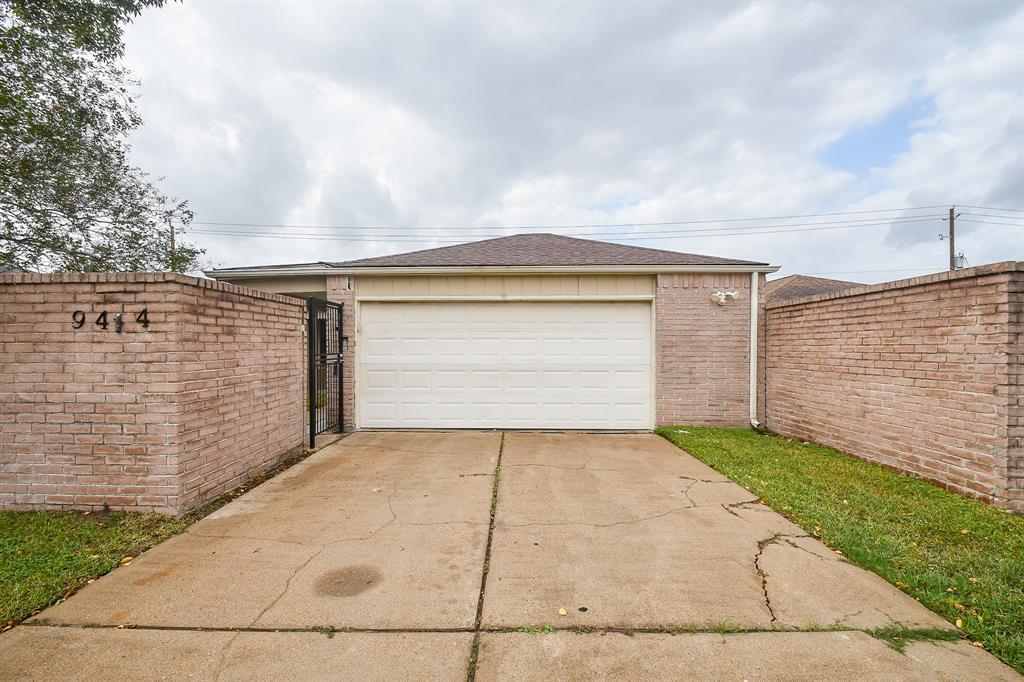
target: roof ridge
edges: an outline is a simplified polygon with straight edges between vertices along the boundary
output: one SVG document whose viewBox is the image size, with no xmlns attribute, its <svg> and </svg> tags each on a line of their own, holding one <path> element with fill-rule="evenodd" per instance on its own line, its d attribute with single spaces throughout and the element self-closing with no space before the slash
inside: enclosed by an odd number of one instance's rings
<svg viewBox="0 0 1024 682">
<path fill-rule="evenodd" d="M 471 244 L 480 244 L 499 240 L 517 236 L 521 234 L 552 234 L 550 233 L 518 233 L 516 234 L 495 236 L 473 241 L 462 242 L 404 252 L 380 256 L 355 259 L 347 261 L 341 261 L 327 262 L 327 264 L 334 266 L 340 266 L 362 261 L 373 260 L 377 258 L 386 258 L 394 256 L 409 256 L 442 250 L 454 248 Z"/>
<path fill-rule="evenodd" d="M 710 265 L 766 266 L 766 263 L 709 256 L 544 232 L 530 232 L 504 235 L 402 253 L 330 263 L 331 267 L 418 267 L 429 266 L 442 267 L 479 266 L 484 267 L 541 265 L 546 266 L 625 265 Z"/>
</svg>

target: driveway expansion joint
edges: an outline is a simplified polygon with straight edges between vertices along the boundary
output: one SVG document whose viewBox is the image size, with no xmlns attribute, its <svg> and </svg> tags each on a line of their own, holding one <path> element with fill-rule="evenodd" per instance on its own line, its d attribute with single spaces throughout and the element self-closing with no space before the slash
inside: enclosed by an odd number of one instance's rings
<svg viewBox="0 0 1024 682">
<path fill-rule="evenodd" d="M 784 626 L 769 627 L 714 625 L 644 626 L 622 625 L 592 626 L 553 626 L 549 624 L 510 626 L 418 627 L 356 627 L 323 625 L 298 627 L 249 626 L 232 627 L 226 626 L 188 626 L 94 623 L 66 623 L 50 622 L 44 619 L 24 622 L 17 627 L 78 629 L 87 630 L 131 630 L 176 632 L 247 633 L 314 633 L 327 635 L 342 634 L 477 634 L 542 634 L 566 633 L 583 635 L 587 634 L 662 635 L 714 634 L 725 635 L 800 633 L 860 632 L 878 638 L 876 633 L 887 628 L 869 628 L 838 624 L 827 626 L 809 626 L 804 628 Z M 901 633 L 931 633 L 934 628 L 904 628 L 894 624 L 888 628 L 898 628 Z M 550 631 L 531 633 L 528 629 L 547 627 Z"/>
<path fill-rule="evenodd" d="M 474 633 L 467 670 L 467 682 L 475 682 L 476 676 L 485 593 L 489 571 L 497 508 L 503 455 L 506 435 L 503 430 L 500 437 L 496 464 L 493 476 L 492 492 L 489 516 L 488 531 L 481 577 L 481 582 L 473 629 Z"/>
</svg>

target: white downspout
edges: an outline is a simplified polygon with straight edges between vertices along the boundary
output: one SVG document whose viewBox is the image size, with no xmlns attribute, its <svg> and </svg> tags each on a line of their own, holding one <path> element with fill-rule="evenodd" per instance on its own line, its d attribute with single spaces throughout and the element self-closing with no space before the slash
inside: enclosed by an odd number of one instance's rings
<svg viewBox="0 0 1024 682">
<path fill-rule="evenodd" d="M 749 359 L 749 420 L 752 427 L 758 429 L 761 425 L 757 418 L 757 357 L 758 335 L 758 316 L 759 300 L 758 287 L 759 273 L 751 271 L 750 296 L 750 329 L 749 338 L 750 342 Z"/>
</svg>

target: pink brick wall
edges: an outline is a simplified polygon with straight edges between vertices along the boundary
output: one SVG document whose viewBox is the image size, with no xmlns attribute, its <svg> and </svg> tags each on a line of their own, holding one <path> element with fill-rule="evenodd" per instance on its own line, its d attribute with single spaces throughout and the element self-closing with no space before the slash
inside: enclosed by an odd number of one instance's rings
<svg viewBox="0 0 1024 682">
<path fill-rule="evenodd" d="M 1010 385 L 1010 391 L 1008 403 L 1009 420 L 1008 460 L 1007 464 L 1008 486 L 1007 498 L 1011 507 L 1017 509 L 1024 509 L 1024 273 L 1018 270 L 1014 273 L 1009 286 L 1009 344 L 1008 369 Z"/>
<path fill-rule="evenodd" d="M 750 275 L 746 273 L 686 274 L 657 275 L 656 303 L 656 420 L 658 424 L 679 424 L 737 426 L 749 426 L 749 363 Z M 759 335 L 759 375 L 763 370 L 763 286 L 764 276 L 760 274 L 759 295 L 761 331 Z M 741 298 L 719 306 L 709 298 L 717 291 L 737 291 Z"/>
<path fill-rule="evenodd" d="M 245 479 L 269 467 L 302 442 L 303 306 L 299 301 L 230 285 L 171 274 L 0 275 L 0 508 L 148 509 L 178 514 L 233 488 Z M 78 330 L 72 328 L 72 311 L 84 310 L 86 323 Z M 109 328 L 103 331 L 93 323 L 100 311 L 108 310 Z M 148 330 L 134 320 L 144 306 L 150 311 Z M 124 312 L 124 331 L 116 333 L 112 317 Z"/>
<path fill-rule="evenodd" d="M 770 306 L 767 313 L 767 426 L 780 434 L 815 441 L 874 462 L 927 479 L 966 494 L 1021 509 L 1020 442 L 1024 423 L 1022 419 L 1020 377 L 1021 286 L 1024 263 L 1003 263 L 808 298 Z"/>
</svg>

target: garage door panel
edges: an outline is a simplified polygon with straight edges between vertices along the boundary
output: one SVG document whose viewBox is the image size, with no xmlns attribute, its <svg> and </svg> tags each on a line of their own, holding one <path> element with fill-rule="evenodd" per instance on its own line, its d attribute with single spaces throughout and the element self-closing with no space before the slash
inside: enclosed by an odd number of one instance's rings
<svg viewBox="0 0 1024 682">
<path fill-rule="evenodd" d="M 497 369 L 488 370 L 474 369 L 469 372 L 469 377 L 468 388 L 474 391 L 492 391 L 501 390 L 502 386 L 502 378 L 501 371 Z"/>
<path fill-rule="evenodd" d="M 542 378 L 542 386 L 546 391 L 565 390 L 572 390 L 574 385 L 573 379 L 574 375 L 573 371 L 569 370 L 562 370 L 544 369 L 540 371 Z"/>
<path fill-rule="evenodd" d="M 579 388 L 583 390 L 595 390 L 610 391 L 612 388 L 612 370 L 585 370 L 578 373 Z"/>
<path fill-rule="evenodd" d="M 508 370 L 506 373 L 506 380 L 505 385 L 508 390 L 513 391 L 529 391 L 535 393 L 540 390 L 539 373 L 537 370 Z"/>
<path fill-rule="evenodd" d="M 447 428 L 499 427 L 544 428 L 650 428 L 651 424 L 651 311 L 649 303 L 374 303 L 361 304 L 357 388 L 359 426 L 372 427 Z"/>
<path fill-rule="evenodd" d="M 435 381 L 435 388 L 438 390 L 462 390 L 465 388 L 468 374 L 466 370 L 456 369 L 438 369 L 434 371 Z"/>
<path fill-rule="evenodd" d="M 365 388 L 371 391 L 394 389 L 398 388 L 398 371 L 391 369 L 369 369 L 365 372 L 366 384 Z"/>
<path fill-rule="evenodd" d="M 371 362 L 386 361 L 399 357 L 398 350 L 398 340 L 394 338 L 384 338 L 373 336 L 368 336 L 361 339 L 361 343 L 360 354 L 363 359 Z"/>
<path fill-rule="evenodd" d="M 468 352 L 469 344 L 467 339 L 463 338 L 438 338 L 435 342 L 435 359 L 445 359 L 459 361 L 464 360 Z"/>
<path fill-rule="evenodd" d="M 618 391 L 641 391 L 646 389 L 650 382 L 650 372 L 646 368 L 635 370 L 622 370 L 614 374 L 614 388 Z"/>
</svg>

